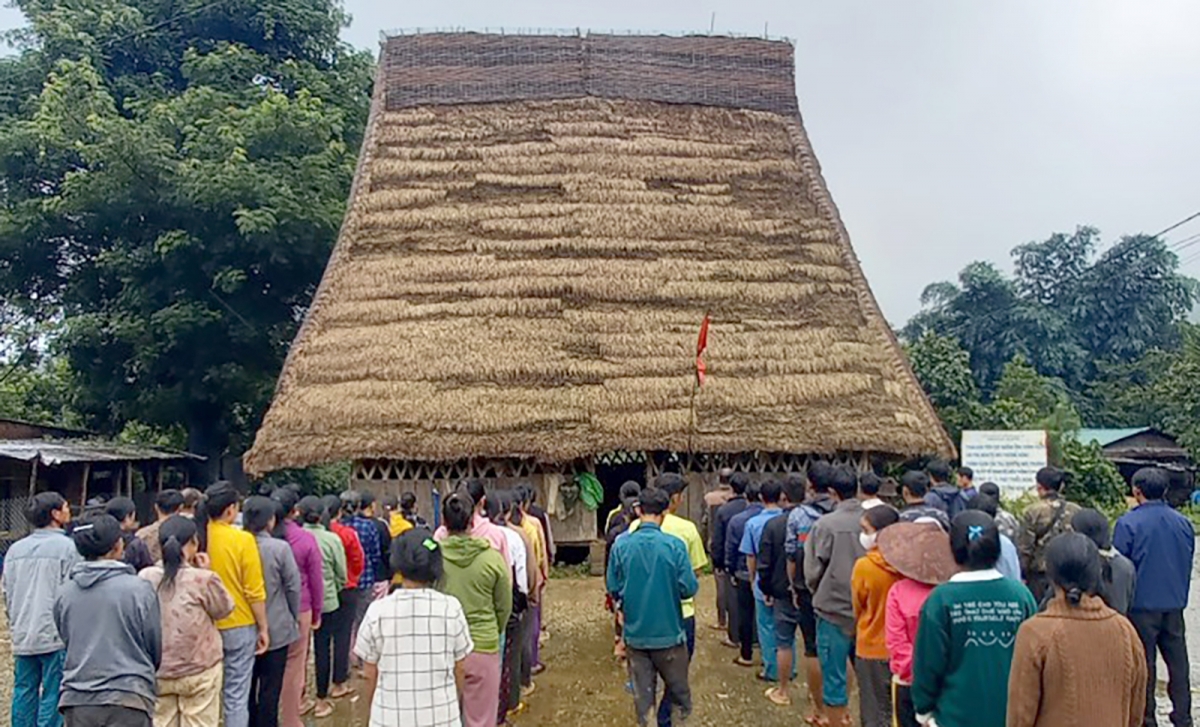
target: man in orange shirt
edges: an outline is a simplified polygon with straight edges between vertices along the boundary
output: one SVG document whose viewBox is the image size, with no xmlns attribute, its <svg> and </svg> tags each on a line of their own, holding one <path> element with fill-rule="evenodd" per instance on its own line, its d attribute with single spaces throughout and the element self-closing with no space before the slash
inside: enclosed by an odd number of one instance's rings
<svg viewBox="0 0 1200 727">
<path fill-rule="evenodd" d="M 254 536 L 233 526 L 240 507 L 240 495 L 230 483 L 220 482 L 208 488 L 203 506 L 207 517 L 206 548 L 213 571 L 218 574 L 235 602 L 234 612 L 217 623 L 223 641 L 224 665 L 222 704 L 226 727 L 248 727 L 250 687 L 256 656 L 265 653 L 269 647 L 268 623 L 266 612 L 266 593 L 260 556 Z"/>
</svg>

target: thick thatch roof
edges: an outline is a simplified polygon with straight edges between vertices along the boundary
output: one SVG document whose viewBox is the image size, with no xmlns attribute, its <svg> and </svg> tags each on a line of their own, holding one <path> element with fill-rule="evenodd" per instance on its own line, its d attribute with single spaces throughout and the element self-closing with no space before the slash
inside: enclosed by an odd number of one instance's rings
<svg viewBox="0 0 1200 727">
<path fill-rule="evenodd" d="M 824 182 L 796 108 L 790 44 L 729 38 L 536 37 L 440 34 L 391 38 L 385 46 L 368 130 L 344 227 L 310 311 L 288 357 L 272 404 L 245 463 L 251 474 L 338 459 L 388 458 L 448 461 L 477 456 L 530 457 L 553 462 L 615 450 L 687 450 L 696 330 L 710 310 L 709 382 L 697 397 L 695 451 L 951 453 L 951 445 L 873 299 Z"/>
</svg>

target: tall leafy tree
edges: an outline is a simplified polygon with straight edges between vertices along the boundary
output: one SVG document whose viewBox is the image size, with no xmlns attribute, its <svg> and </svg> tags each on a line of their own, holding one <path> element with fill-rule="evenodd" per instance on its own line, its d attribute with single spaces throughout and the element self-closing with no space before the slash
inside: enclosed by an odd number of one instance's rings
<svg viewBox="0 0 1200 727">
<path fill-rule="evenodd" d="M 76 406 L 92 426 L 115 432 L 135 418 L 153 427 L 185 426 L 189 447 L 215 463 L 222 453 L 250 436 L 265 405 L 284 354 L 309 301 L 340 224 L 369 103 L 371 58 L 342 44 L 337 35 L 348 19 L 333 0 L 186 0 L 182 3 L 153 0 L 17 0 L 31 25 L 18 36 L 23 52 L 0 62 L 0 287 L 6 303 L 37 315 L 61 315 L 65 330 L 57 342 L 77 380 Z"/>
<path fill-rule="evenodd" d="M 1196 282 L 1178 273 L 1178 259 L 1160 240 L 1142 235 L 1126 237 L 1096 259 L 1098 233 L 1094 228 L 1080 227 L 1073 234 L 1057 233 L 1045 240 L 1021 245 L 1013 250 L 1015 273 L 1011 278 L 989 263 L 973 262 L 961 271 L 958 283 L 934 283 L 922 295 L 922 309 L 901 331 L 906 339 L 916 341 L 926 330 L 957 338 L 968 352 L 975 379 L 984 393 L 991 395 L 1007 363 L 1020 354 L 1040 373 L 1063 381 L 1078 400 L 1103 365 L 1133 362 L 1150 350 L 1178 345 L 1176 324 L 1187 314 L 1197 296 Z"/>
</svg>

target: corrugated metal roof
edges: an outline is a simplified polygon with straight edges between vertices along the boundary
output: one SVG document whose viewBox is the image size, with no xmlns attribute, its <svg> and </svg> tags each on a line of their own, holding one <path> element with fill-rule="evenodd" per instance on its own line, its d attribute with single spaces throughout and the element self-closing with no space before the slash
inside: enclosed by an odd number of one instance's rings
<svg viewBox="0 0 1200 727">
<path fill-rule="evenodd" d="M 1081 429 L 1076 436 L 1076 440 L 1084 444 L 1094 441 L 1104 447 L 1121 440 L 1149 431 L 1149 427 L 1133 428 L 1097 429 Z"/>
<path fill-rule="evenodd" d="M 61 440 L 31 439 L 27 440 L 0 440 L 0 456 L 27 461 L 39 460 L 43 464 L 51 466 L 71 462 L 110 462 L 168 460 L 204 460 L 200 456 L 188 453 L 137 445 L 132 445 L 103 440 Z"/>
</svg>

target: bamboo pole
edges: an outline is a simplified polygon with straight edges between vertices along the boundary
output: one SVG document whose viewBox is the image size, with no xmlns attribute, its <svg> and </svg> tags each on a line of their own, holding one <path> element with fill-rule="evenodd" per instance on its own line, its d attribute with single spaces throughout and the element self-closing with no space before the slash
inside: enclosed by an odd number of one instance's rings
<svg viewBox="0 0 1200 727">
<path fill-rule="evenodd" d="M 29 496 L 33 497 L 36 493 L 37 478 L 40 458 L 36 456 L 32 461 L 30 472 L 29 487 Z"/>
<path fill-rule="evenodd" d="M 126 480 L 127 496 L 132 498 L 133 494 L 133 462 L 126 462 Z"/>
<path fill-rule="evenodd" d="M 83 472 L 81 487 L 81 500 L 80 505 L 81 509 L 86 506 L 92 462 L 85 462 Z"/>
</svg>

